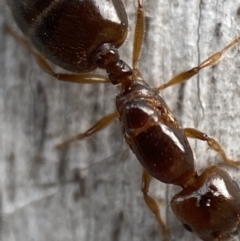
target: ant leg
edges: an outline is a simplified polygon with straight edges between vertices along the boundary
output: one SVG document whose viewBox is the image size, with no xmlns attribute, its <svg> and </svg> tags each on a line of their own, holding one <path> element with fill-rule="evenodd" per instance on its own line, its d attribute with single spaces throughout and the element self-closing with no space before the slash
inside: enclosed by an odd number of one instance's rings
<svg viewBox="0 0 240 241">
<path fill-rule="evenodd" d="M 135 70 L 137 65 L 143 43 L 144 33 L 144 10 L 142 4 L 143 0 L 138 0 L 138 5 L 136 15 L 136 23 L 134 36 L 133 49 L 133 56 L 132 65 L 134 70 Z"/>
<path fill-rule="evenodd" d="M 201 69 L 211 66 L 217 63 L 225 52 L 240 42 L 240 37 L 238 37 L 231 42 L 225 47 L 220 51 L 215 53 L 209 57 L 197 66 L 187 71 L 181 73 L 173 77 L 171 80 L 164 84 L 159 87 L 155 88 L 156 91 L 159 91 L 164 89 L 168 87 L 173 85 L 182 83 L 193 77 L 194 75 L 198 74 Z"/>
<path fill-rule="evenodd" d="M 85 139 L 85 138 L 90 136 L 100 131 L 109 125 L 115 119 L 119 116 L 118 112 L 114 112 L 114 113 L 109 114 L 103 117 L 99 120 L 89 129 L 85 132 L 84 133 L 80 133 L 77 135 L 64 141 L 63 142 L 56 145 L 56 148 L 59 149 L 60 149 L 67 146 L 72 143 L 76 141 L 79 141 Z"/>
<path fill-rule="evenodd" d="M 240 165 L 240 162 L 228 158 L 225 152 L 219 143 L 214 139 L 210 137 L 205 133 L 193 128 L 184 128 L 184 132 L 186 136 L 186 137 L 191 138 L 200 139 L 198 140 L 206 141 L 210 149 L 212 149 L 218 153 L 222 158 L 225 164 L 232 166 L 236 166 L 235 167 Z"/>
<path fill-rule="evenodd" d="M 150 184 L 152 176 L 151 178 L 150 174 L 145 170 L 143 170 L 142 177 L 142 187 L 141 189 L 143 194 L 144 200 L 150 210 L 155 216 L 156 220 L 157 220 L 161 230 L 163 237 L 163 241 L 167 241 L 168 239 L 168 233 L 166 225 L 160 215 L 160 210 L 159 206 L 160 206 L 159 202 L 154 198 L 148 194 Z"/>
<path fill-rule="evenodd" d="M 70 82 L 74 83 L 85 84 L 107 83 L 109 82 L 109 78 L 101 75 L 87 73 L 85 74 L 72 74 L 56 73 L 53 71 L 48 62 L 43 56 L 37 53 L 33 50 L 30 52 L 32 52 L 34 56 L 36 61 L 40 68 L 48 74 L 56 78 L 57 80 L 62 81 Z"/>
<path fill-rule="evenodd" d="M 103 75 L 92 74 L 86 73 L 88 74 L 73 74 L 55 73 L 51 67 L 46 59 L 41 55 L 35 51 L 35 50 L 27 40 L 23 37 L 19 35 L 6 24 L 4 24 L 3 27 L 5 32 L 12 36 L 14 39 L 26 48 L 27 48 L 29 52 L 31 52 L 40 68 L 48 74 L 56 78 L 61 81 L 71 82 L 76 83 L 83 84 L 104 83 L 108 83 L 109 81 L 108 77 L 102 76 Z"/>
</svg>

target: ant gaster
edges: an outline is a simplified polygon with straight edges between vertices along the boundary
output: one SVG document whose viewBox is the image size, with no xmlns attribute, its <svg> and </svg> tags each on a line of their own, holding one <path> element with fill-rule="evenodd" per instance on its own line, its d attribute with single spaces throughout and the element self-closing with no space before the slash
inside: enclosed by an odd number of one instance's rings
<svg viewBox="0 0 240 241">
<path fill-rule="evenodd" d="M 144 168 L 142 179 L 142 190 L 145 202 L 149 208 L 155 215 L 162 230 L 164 239 L 167 240 L 167 230 L 160 216 L 158 201 L 148 194 L 151 176 L 164 183 L 177 185 L 182 187 L 182 191 L 172 198 L 171 205 L 176 216 L 183 224 L 186 229 L 193 232 L 205 241 L 222 241 L 230 238 L 239 232 L 240 212 L 240 191 L 238 186 L 222 168 L 215 166 L 210 166 L 200 176 L 195 169 L 193 154 L 189 144 L 187 138 L 195 138 L 207 142 L 209 147 L 221 155 L 225 163 L 237 166 L 238 162 L 228 159 L 218 142 L 204 133 L 192 128 L 182 128 L 164 100 L 158 95 L 159 91 L 175 84 L 182 83 L 197 74 L 201 69 L 213 65 L 221 58 L 222 54 L 240 41 L 240 37 L 234 40 L 221 51 L 214 54 L 197 66 L 176 76 L 165 84 L 157 88 L 149 87 L 137 68 L 137 64 L 143 42 L 144 24 L 144 12 L 141 0 L 137 1 L 138 5 L 136 15 L 137 19 L 135 32 L 132 69 L 119 56 L 118 49 L 126 39 L 128 27 L 127 15 L 122 0 L 109 0 L 107 8 L 102 1 L 90 0 L 55 1 L 49 0 L 8 0 L 8 4 L 19 27 L 32 45 L 17 36 L 10 28 L 6 27 L 7 31 L 20 41 L 24 43 L 34 55 L 39 65 L 44 71 L 62 81 L 82 83 L 100 83 L 109 82 L 120 87 L 120 93 L 116 99 L 117 112 L 112 113 L 104 117 L 86 132 L 78 135 L 58 145 L 58 149 L 74 141 L 83 139 L 99 131 L 111 123 L 114 119 L 119 118 L 122 126 L 125 139 Z M 73 74 L 55 73 L 46 60 L 48 60 L 65 69 L 77 73 Z M 87 73 L 99 67 L 107 71 L 108 77 Z"/>
</svg>

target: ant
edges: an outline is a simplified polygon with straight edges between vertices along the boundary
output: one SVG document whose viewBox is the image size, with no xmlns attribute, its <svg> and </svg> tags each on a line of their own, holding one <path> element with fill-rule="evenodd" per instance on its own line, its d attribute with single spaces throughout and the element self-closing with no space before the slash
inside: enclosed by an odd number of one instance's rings
<svg viewBox="0 0 240 241">
<path fill-rule="evenodd" d="M 163 99 L 157 93 L 170 86 L 184 82 L 199 73 L 201 69 L 214 65 L 226 51 L 238 43 L 240 38 L 234 40 L 219 52 L 215 53 L 197 66 L 174 77 L 168 82 L 156 88 L 152 88 L 148 86 L 137 67 L 138 61 L 143 43 L 144 27 L 144 12 L 142 0 L 137 0 L 137 20 L 135 30 L 132 67 L 128 66 L 119 56 L 118 49 L 126 39 L 128 26 L 127 17 L 123 3 L 119 0 L 111 0 L 109 7 L 114 14 L 109 16 L 105 12 L 99 1 L 87 1 L 57 2 L 51 5 L 51 1 L 38 5 L 34 2 L 25 6 L 26 1 L 9 0 L 9 6 L 18 25 L 24 34 L 28 37 L 34 48 L 24 41 L 20 39 L 29 49 L 33 54 L 37 62 L 44 71 L 62 81 L 78 83 L 111 83 L 119 87 L 120 93 L 116 99 L 117 112 L 112 113 L 102 118 L 89 130 L 59 144 L 56 148 L 62 148 L 77 140 L 82 140 L 103 129 L 116 119 L 120 119 L 126 141 L 144 168 L 142 179 L 142 191 L 145 202 L 156 218 L 162 230 L 164 239 L 167 240 L 167 231 L 159 212 L 159 206 L 157 200 L 149 194 L 149 187 L 152 176 L 162 182 L 179 186 L 183 189 L 180 193 L 174 196 L 171 202 L 172 209 L 177 217 L 183 224 L 186 229 L 193 232 L 203 240 L 213 240 L 222 241 L 230 238 L 239 232 L 240 203 L 238 201 L 240 197 L 239 187 L 222 168 L 215 166 L 210 166 L 200 175 L 196 172 L 193 154 L 186 137 L 206 141 L 209 147 L 219 153 L 225 163 L 229 165 L 238 166 L 239 163 L 228 158 L 219 143 L 208 135 L 193 128 L 182 128 L 176 118 Z M 51 62 L 77 74 L 66 74 L 54 72 L 47 60 Z M 105 69 L 109 77 L 87 73 L 97 68 Z M 18 38 L 10 29 L 6 30 Z M 69 14 L 77 16 L 68 19 Z M 36 14 L 45 9 L 44 14 Z M 75 31 L 77 25 L 80 32 Z M 80 10 L 83 15 L 78 15 Z"/>
</svg>

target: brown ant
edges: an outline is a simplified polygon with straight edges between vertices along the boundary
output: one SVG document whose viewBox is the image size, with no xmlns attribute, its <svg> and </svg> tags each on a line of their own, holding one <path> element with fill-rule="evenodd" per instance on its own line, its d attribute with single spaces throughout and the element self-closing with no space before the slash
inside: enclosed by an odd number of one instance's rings
<svg viewBox="0 0 240 241">
<path fill-rule="evenodd" d="M 19 27 L 39 53 L 25 42 L 34 55 L 38 63 L 44 71 L 60 80 L 77 83 L 101 83 L 110 82 L 114 85 L 119 85 L 120 93 L 116 98 L 117 111 L 104 117 L 88 130 L 56 146 L 61 148 L 77 140 L 81 140 L 99 131 L 104 128 L 118 117 L 122 125 L 125 139 L 145 169 L 142 178 L 142 190 L 145 202 L 156 217 L 163 233 L 164 239 L 167 239 L 167 231 L 160 215 L 158 201 L 148 194 L 151 176 L 165 183 L 173 184 L 183 187 L 182 191 L 173 197 L 171 205 L 176 216 L 188 230 L 193 232 L 205 241 L 212 240 L 222 241 L 230 238 L 239 232 L 240 206 L 240 191 L 238 186 L 222 168 L 210 165 L 200 176 L 196 171 L 192 152 L 186 137 L 206 141 L 209 147 L 219 153 L 226 164 L 237 166 L 238 162 L 228 159 L 224 151 L 217 141 L 204 133 L 192 128 L 182 128 L 164 100 L 157 93 L 170 86 L 184 82 L 198 73 L 203 68 L 214 65 L 226 51 L 238 43 L 240 38 L 234 40 L 219 52 L 214 54 L 205 60 L 199 65 L 172 78 L 169 82 L 155 89 L 151 88 L 146 84 L 137 67 L 143 41 L 144 23 L 144 14 L 142 1 L 138 0 L 137 17 L 135 32 L 132 68 L 127 65 L 119 56 L 118 49 L 126 39 L 128 26 L 127 17 L 123 4 L 120 0 L 109 1 L 110 15 L 106 14 L 100 2 L 91 0 L 58 2 L 46 1 L 42 4 L 34 2 L 29 3 L 25 1 L 9 0 L 9 6 Z M 70 71 L 82 74 L 69 74 L 55 73 L 48 63 L 46 59 Z M 87 73 L 99 67 L 107 71 L 108 77 Z M 15 34 L 8 28 L 9 32 L 17 38 Z"/>
</svg>

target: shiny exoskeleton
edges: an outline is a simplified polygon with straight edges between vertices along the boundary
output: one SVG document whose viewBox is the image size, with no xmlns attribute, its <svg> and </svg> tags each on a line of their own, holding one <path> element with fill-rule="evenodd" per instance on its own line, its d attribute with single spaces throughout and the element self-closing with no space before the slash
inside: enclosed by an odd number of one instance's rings
<svg viewBox="0 0 240 241">
<path fill-rule="evenodd" d="M 8 0 L 8 4 L 18 25 L 21 30 L 27 37 L 38 51 L 48 59 L 57 65 L 74 72 L 89 72 L 97 67 L 93 59 L 91 59 L 91 54 L 100 46 L 105 43 L 113 43 L 117 48 L 123 43 L 127 35 L 128 22 L 126 13 L 123 5 L 121 1 L 87 1 L 73 0 L 69 1 L 65 0 L 56 1 L 52 0 Z"/>
<path fill-rule="evenodd" d="M 228 239 L 239 232 L 240 227 L 240 188 L 222 168 L 214 166 L 209 167 L 200 176 L 196 170 L 192 151 L 186 137 L 196 138 L 207 142 L 209 147 L 220 153 L 226 163 L 239 165 L 238 163 L 228 159 L 218 142 L 204 133 L 190 128 L 183 129 L 163 99 L 158 95 L 158 91 L 172 85 L 185 81 L 198 73 L 201 69 L 215 64 L 224 52 L 239 42 L 239 38 L 235 39 L 221 51 L 214 54 L 197 66 L 176 76 L 167 83 L 155 89 L 151 88 L 147 85 L 136 67 L 136 63 L 139 56 L 143 37 L 143 12 L 142 1 L 138 0 L 137 22 L 136 26 L 133 59 L 133 68 L 129 67 L 119 56 L 118 49 L 122 44 L 127 36 L 128 22 L 124 6 L 121 0 L 62 0 L 58 1 L 50 0 L 7 0 L 11 10 L 18 25 L 34 48 L 31 50 L 40 65 L 45 71 L 61 80 L 72 82 L 87 83 L 98 82 L 93 74 L 85 75 L 67 75 L 54 73 L 44 58 L 68 70 L 77 73 L 89 72 L 94 69 L 99 68 L 106 69 L 109 82 L 120 87 L 120 92 L 116 100 L 117 112 L 103 118 L 87 131 L 59 145 L 63 146 L 73 141 L 88 137 L 106 126 L 118 116 L 122 125 L 125 139 L 145 170 L 143 177 L 143 195 L 148 206 L 159 220 L 160 216 L 156 211 L 157 204 L 148 193 L 150 175 L 162 182 L 181 186 L 183 190 L 172 198 L 171 205 L 173 210 L 178 219 L 182 222 L 186 229 L 193 232 L 205 241 L 220 241 Z M 106 82 L 103 76 L 99 82 Z"/>
</svg>

